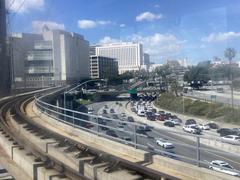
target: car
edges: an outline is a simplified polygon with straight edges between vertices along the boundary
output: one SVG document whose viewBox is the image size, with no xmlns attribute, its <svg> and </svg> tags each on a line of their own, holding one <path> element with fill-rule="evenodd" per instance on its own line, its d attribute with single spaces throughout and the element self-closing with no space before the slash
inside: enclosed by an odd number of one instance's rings
<svg viewBox="0 0 240 180">
<path fill-rule="evenodd" d="M 108 109 L 108 105 L 104 105 L 104 108 L 107 109 Z"/>
<path fill-rule="evenodd" d="M 118 105 L 119 103 L 117 100 L 115 104 Z"/>
<path fill-rule="evenodd" d="M 219 127 L 216 123 L 212 122 L 207 123 L 205 124 L 207 125 L 212 129 L 218 129 Z"/>
<path fill-rule="evenodd" d="M 192 125 L 187 125 L 183 126 L 183 130 L 186 132 L 196 134 L 200 134 L 201 132 L 202 131 L 198 128 L 197 127 L 195 124 L 190 124 Z"/>
<path fill-rule="evenodd" d="M 147 119 L 151 121 L 155 121 L 156 116 L 154 115 L 149 115 L 151 116 L 147 116 Z"/>
<path fill-rule="evenodd" d="M 167 117 L 163 114 L 158 115 L 156 116 L 156 120 L 163 121 L 167 119 Z"/>
<path fill-rule="evenodd" d="M 196 126 L 202 130 L 210 130 L 210 129 L 209 125 L 204 124 L 200 124 Z"/>
<path fill-rule="evenodd" d="M 230 164 L 224 161 L 218 160 L 214 160 L 210 163 L 209 167 L 210 169 L 220 172 L 235 176 L 240 176 L 240 174 L 237 172 L 236 171 Z"/>
<path fill-rule="evenodd" d="M 106 133 L 107 135 L 117 138 L 118 136 L 114 130 L 107 130 Z"/>
<path fill-rule="evenodd" d="M 171 127 L 175 127 L 174 123 L 170 121 L 164 121 L 163 125 L 164 123 L 164 126 Z"/>
<path fill-rule="evenodd" d="M 118 124 L 117 127 L 118 129 L 123 130 L 124 130 L 124 125 Z"/>
<path fill-rule="evenodd" d="M 119 119 L 119 118 L 117 114 L 113 114 L 112 117 L 114 119 Z"/>
<path fill-rule="evenodd" d="M 171 143 L 166 140 L 168 139 L 162 138 L 157 138 L 156 140 L 156 144 L 164 148 L 169 149 L 174 148 L 174 145 Z"/>
<path fill-rule="evenodd" d="M 83 125 L 83 127 L 89 129 L 94 127 L 94 125 L 88 122 L 85 122 Z"/>
<path fill-rule="evenodd" d="M 137 115 L 143 117 L 145 116 L 145 114 L 144 110 L 138 110 Z"/>
<path fill-rule="evenodd" d="M 130 142 L 131 140 L 132 139 L 128 136 L 124 136 L 122 139 L 125 141 Z"/>
<path fill-rule="evenodd" d="M 105 109 L 103 109 L 102 114 L 107 114 L 107 110 Z"/>
<path fill-rule="evenodd" d="M 136 113 L 137 112 L 135 107 L 133 107 L 132 106 L 131 111 Z"/>
<path fill-rule="evenodd" d="M 115 113 L 114 109 L 110 109 L 110 113 Z"/>
<path fill-rule="evenodd" d="M 176 118 L 174 119 L 170 119 L 165 121 L 170 121 L 171 122 L 175 125 L 181 125 L 181 120 Z"/>
<path fill-rule="evenodd" d="M 93 114 L 94 110 L 92 109 L 88 109 L 88 114 Z"/>
<path fill-rule="evenodd" d="M 220 128 L 222 129 L 218 129 L 217 132 L 218 134 L 219 132 L 220 136 L 234 135 L 237 135 L 237 132 L 231 129 L 227 128 Z"/>
<path fill-rule="evenodd" d="M 150 131 L 151 131 L 151 127 L 145 124 L 141 124 L 141 125 L 137 127 L 137 130 Z"/>
<path fill-rule="evenodd" d="M 229 135 L 221 137 L 221 141 L 227 143 L 233 144 L 236 145 L 240 145 L 240 136 L 232 135 Z"/>
<path fill-rule="evenodd" d="M 121 113 L 121 117 L 126 117 L 126 114 L 125 113 Z"/>
<path fill-rule="evenodd" d="M 195 123 L 197 122 L 193 119 L 188 119 L 187 121 L 186 119 L 185 125 L 197 124 Z"/>
<path fill-rule="evenodd" d="M 134 122 L 134 118 L 132 116 L 128 116 L 127 119 L 128 122 Z"/>
</svg>

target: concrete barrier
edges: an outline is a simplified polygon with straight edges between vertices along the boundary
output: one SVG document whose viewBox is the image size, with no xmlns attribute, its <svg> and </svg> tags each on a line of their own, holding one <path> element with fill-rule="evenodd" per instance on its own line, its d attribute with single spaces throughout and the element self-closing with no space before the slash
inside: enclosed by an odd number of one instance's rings
<svg viewBox="0 0 240 180">
<path fill-rule="evenodd" d="M 237 178 L 232 176 L 231 176 L 214 171 L 199 167 L 191 165 L 187 163 L 179 161 L 161 156 L 157 155 L 154 155 L 153 158 L 153 165 L 154 163 L 156 169 L 163 169 L 167 171 L 170 175 L 173 174 L 182 179 L 189 179 L 208 180 L 233 180 Z M 152 166 L 153 168 L 155 167 L 153 166 Z"/>
<path fill-rule="evenodd" d="M 0 158 L 1 162 L 6 162 L 1 164 L 18 180 L 29 180 L 36 179 L 47 180 L 51 179 L 51 175 L 54 174 L 59 174 L 57 171 L 53 170 L 45 169 L 43 163 L 44 162 L 35 162 L 35 158 L 37 158 L 30 154 L 29 154 L 23 149 L 13 144 L 13 141 L 10 141 L 8 136 L 7 138 L 5 134 L 0 133 L 0 148 L 1 156 Z M 55 180 L 62 180 L 62 178 L 56 176 Z M 65 178 L 65 180 L 70 180 L 67 178 Z M 38 169 L 42 166 L 41 170 Z"/>
</svg>

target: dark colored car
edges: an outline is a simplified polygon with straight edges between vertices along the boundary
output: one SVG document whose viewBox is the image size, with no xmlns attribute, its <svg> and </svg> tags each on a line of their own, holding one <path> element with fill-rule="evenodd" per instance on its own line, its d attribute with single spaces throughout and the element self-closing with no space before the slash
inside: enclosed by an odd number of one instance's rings
<svg viewBox="0 0 240 180">
<path fill-rule="evenodd" d="M 115 137 L 117 138 L 118 136 L 114 130 L 108 130 L 107 129 L 106 134 L 110 136 Z"/>
<path fill-rule="evenodd" d="M 114 113 L 114 109 L 110 109 L 110 113 Z"/>
<path fill-rule="evenodd" d="M 107 114 L 107 110 L 105 108 L 103 111 L 103 114 Z"/>
<path fill-rule="evenodd" d="M 134 122 L 134 118 L 132 116 L 128 116 L 127 119 L 128 122 Z"/>
<path fill-rule="evenodd" d="M 104 108 L 107 109 L 108 107 L 108 105 L 104 105 Z"/>
<path fill-rule="evenodd" d="M 227 128 L 220 128 L 222 129 L 218 129 L 217 132 L 218 134 L 219 132 L 220 136 L 234 135 L 237 135 L 237 132 L 231 129 Z"/>
<path fill-rule="evenodd" d="M 218 129 L 220 127 L 215 123 L 211 122 L 206 124 L 207 125 L 212 129 Z"/>
<path fill-rule="evenodd" d="M 164 126 L 173 127 L 175 126 L 173 122 L 167 121 L 165 121 L 164 124 Z"/>
<path fill-rule="evenodd" d="M 155 119 L 161 121 L 163 121 L 167 118 L 163 115 L 158 115 L 158 117 L 157 115 Z"/>
<path fill-rule="evenodd" d="M 188 119 L 187 121 L 186 119 L 185 125 L 197 124 L 195 123 L 197 122 L 193 119 Z"/>
<path fill-rule="evenodd" d="M 112 117 L 114 119 L 119 119 L 118 116 L 119 115 L 113 114 Z"/>
<path fill-rule="evenodd" d="M 102 130 L 106 131 L 104 130 L 109 130 L 109 128 L 107 127 L 103 127 L 107 125 L 107 122 L 104 120 L 103 120 L 99 122 L 100 126 L 99 126 Z M 102 125 L 104 126 L 101 126 Z"/>
<path fill-rule="evenodd" d="M 156 116 L 152 114 L 152 115 L 147 116 L 147 119 L 151 121 L 155 121 Z"/>
</svg>

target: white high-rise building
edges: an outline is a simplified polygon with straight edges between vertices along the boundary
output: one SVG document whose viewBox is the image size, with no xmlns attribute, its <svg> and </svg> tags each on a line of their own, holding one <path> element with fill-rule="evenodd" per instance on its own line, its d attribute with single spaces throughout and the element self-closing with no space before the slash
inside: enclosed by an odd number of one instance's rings
<svg viewBox="0 0 240 180">
<path fill-rule="evenodd" d="M 143 54 L 142 45 L 138 43 L 128 42 L 121 42 L 123 43 L 118 43 L 106 44 L 98 46 L 96 46 L 96 55 L 99 56 L 103 56 L 113 58 L 117 60 L 118 62 L 119 73 L 121 74 L 127 71 L 136 71 L 140 69 L 141 69 L 141 65 L 143 65 Z"/>
</svg>

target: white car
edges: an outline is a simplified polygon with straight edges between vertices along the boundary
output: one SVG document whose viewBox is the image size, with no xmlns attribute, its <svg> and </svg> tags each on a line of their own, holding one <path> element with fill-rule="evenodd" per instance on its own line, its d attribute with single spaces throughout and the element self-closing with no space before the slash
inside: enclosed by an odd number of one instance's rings
<svg viewBox="0 0 240 180">
<path fill-rule="evenodd" d="M 145 111 L 143 110 L 138 110 L 138 111 L 137 115 L 143 117 L 145 116 Z"/>
<path fill-rule="evenodd" d="M 196 134 L 200 134 L 200 129 L 196 128 L 196 125 L 192 124 L 193 125 L 187 125 L 183 126 L 183 130 L 186 132 Z"/>
<path fill-rule="evenodd" d="M 229 163 L 219 160 L 215 160 L 211 162 L 209 166 L 209 168 L 214 170 L 217 171 L 225 173 L 231 175 L 236 176 L 240 176 L 240 174 L 238 172 L 234 172 L 236 171 Z"/>
<path fill-rule="evenodd" d="M 202 130 L 210 130 L 210 129 L 209 125 L 204 124 L 200 124 L 196 126 Z"/>
<path fill-rule="evenodd" d="M 221 137 L 221 141 L 224 142 L 232 144 L 236 144 L 240 145 L 240 136 L 232 135 L 229 135 Z"/>
<path fill-rule="evenodd" d="M 92 109 L 88 109 L 88 114 L 93 114 L 94 110 Z"/>
<path fill-rule="evenodd" d="M 156 144 L 166 149 L 174 148 L 174 145 L 172 143 L 168 142 L 167 143 L 167 139 L 161 138 L 157 138 L 156 140 Z"/>
</svg>

